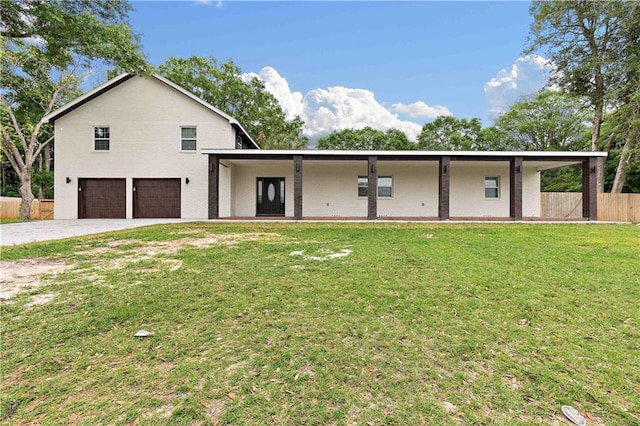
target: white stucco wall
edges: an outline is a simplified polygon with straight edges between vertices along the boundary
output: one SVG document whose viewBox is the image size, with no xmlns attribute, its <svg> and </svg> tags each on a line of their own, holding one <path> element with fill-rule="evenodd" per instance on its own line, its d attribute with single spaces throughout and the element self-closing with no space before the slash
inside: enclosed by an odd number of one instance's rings
<svg viewBox="0 0 640 426">
<path fill-rule="evenodd" d="M 523 170 L 523 217 L 541 217 L 541 201 L 540 190 L 541 186 L 540 181 L 540 173 L 535 167 L 527 167 L 525 162 Z"/>
<path fill-rule="evenodd" d="M 293 197 L 293 161 L 270 161 L 265 164 L 260 164 L 257 162 L 249 162 L 250 165 L 236 166 L 232 166 L 232 185 L 233 195 L 230 200 L 231 204 L 231 211 L 234 216 L 243 217 L 256 217 L 256 205 L 257 177 L 274 177 L 285 178 L 285 216 L 293 216 L 294 212 Z M 220 200 L 221 205 L 228 202 L 221 197 Z M 220 217 L 225 217 L 221 213 Z"/>
<path fill-rule="evenodd" d="M 133 178 L 182 178 L 182 198 L 181 213 L 183 218 L 208 218 L 208 157 L 199 152 L 200 148 L 234 148 L 235 131 L 225 119 L 154 78 L 147 79 L 134 77 L 110 90 L 58 119 L 55 124 L 55 217 L 59 219 L 78 218 L 78 178 L 127 178 L 127 218 L 132 217 L 133 210 L 132 191 Z M 195 126 L 197 130 L 197 152 L 180 152 L 180 126 Z M 95 126 L 108 126 L 110 130 L 110 148 L 108 152 L 94 151 L 93 130 Z M 230 173 L 223 168 L 220 175 L 221 197 L 230 198 Z M 229 204 L 221 206 L 221 213 L 230 214 Z M 190 181 L 189 185 L 184 182 L 187 176 Z M 71 179 L 71 183 L 66 183 L 67 176 Z"/>
<path fill-rule="evenodd" d="M 510 171 L 508 162 L 477 163 L 469 162 L 451 162 L 451 170 L 450 217 L 509 217 L 510 195 Z M 523 197 L 523 217 L 540 217 L 540 174 L 535 168 L 527 167 L 525 162 L 522 175 Z M 499 189 L 500 195 L 498 199 L 485 198 L 484 183 L 484 177 L 499 176 Z"/>
<path fill-rule="evenodd" d="M 455 217 L 509 217 L 509 163 L 502 163 L 496 162 L 490 165 L 478 165 L 468 162 L 452 162 L 450 177 L 450 216 Z M 485 199 L 484 177 L 499 176 L 500 197 L 496 199 Z"/>
<path fill-rule="evenodd" d="M 451 190 L 449 212 L 450 216 L 467 217 L 509 217 L 509 195 L 511 190 L 509 176 L 509 162 L 484 163 L 462 162 L 451 162 Z M 525 162 L 522 175 L 522 217 L 540 217 L 540 173 L 535 168 L 527 167 Z M 500 198 L 484 198 L 484 177 L 498 176 L 500 180 Z"/>
<path fill-rule="evenodd" d="M 309 160 L 303 162 L 303 217 L 367 217 L 367 198 L 357 196 L 357 177 L 367 175 L 367 161 L 317 161 Z M 451 162 L 451 172 L 450 217 L 509 217 L 509 162 L 478 163 L 468 162 Z M 414 161 L 394 162 L 378 161 L 378 176 L 393 176 L 393 197 L 378 199 L 378 217 L 438 217 L 438 163 Z M 293 161 L 270 161 L 267 165 L 249 161 L 239 162 L 232 166 L 231 216 L 252 217 L 256 215 L 256 177 L 285 177 L 285 216 L 293 216 Z M 540 175 L 536 170 L 525 166 L 523 170 L 523 217 L 535 217 L 540 215 Z M 484 179 L 489 176 L 500 176 L 500 197 L 496 199 L 485 199 Z M 221 207 L 226 201 L 221 197 L 220 201 Z"/>
</svg>

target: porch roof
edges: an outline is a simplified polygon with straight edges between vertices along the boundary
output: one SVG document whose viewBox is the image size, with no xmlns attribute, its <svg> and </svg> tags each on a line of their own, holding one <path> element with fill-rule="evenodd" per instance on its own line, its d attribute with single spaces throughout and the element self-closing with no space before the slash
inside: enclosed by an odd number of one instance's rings
<svg viewBox="0 0 640 426">
<path fill-rule="evenodd" d="M 291 160 L 296 156 L 300 156 L 304 160 L 358 160 L 365 161 L 370 157 L 376 157 L 378 161 L 438 161 L 444 157 L 449 157 L 450 161 L 480 162 L 491 161 L 508 161 L 519 156 L 526 162 L 540 170 L 555 168 L 580 163 L 590 158 L 607 157 L 607 152 L 577 151 L 426 151 L 366 151 L 344 150 L 247 150 L 225 149 L 210 149 L 204 148 L 199 151 L 206 155 L 216 155 L 219 159 L 234 160 Z"/>
</svg>

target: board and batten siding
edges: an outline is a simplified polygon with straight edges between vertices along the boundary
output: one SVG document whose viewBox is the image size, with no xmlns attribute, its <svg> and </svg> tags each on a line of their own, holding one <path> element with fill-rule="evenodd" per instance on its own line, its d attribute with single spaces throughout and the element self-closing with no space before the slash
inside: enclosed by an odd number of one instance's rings
<svg viewBox="0 0 640 426">
<path fill-rule="evenodd" d="M 182 218 L 208 218 L 208 176 L 207 157 L 199 152 L 201 148 L 214 148 L 233 149 L 235 145 L 235 131 L 227 120 L 160 81 L 153 78 L 133 77 L 56 120 L 55 126 L 56 138 L 55 199 L 55 216 L 59 219 L 78 218 L 78 178 L 126 178 L 127 206 L 127 219 L 133 216 L 133 178 L 181 178 L 182 208 Z M 197 130 L 197 150 L 192 152 L 181 152 L 180 126 L 195 126 Z M 93 126 L 108 126 L 110 130 L 110 151 L 95 151 L 93 145 Z M 230 197 L 229 173 L 221 172 L 221 190 L 223 196 Z M 220 213 L 231 214 L 228 208 Z M 67 177 L 71 179 L 70 183 L 65 182 Z M 189 185 L 185 180 L 188 176 Z"/>
</svg>

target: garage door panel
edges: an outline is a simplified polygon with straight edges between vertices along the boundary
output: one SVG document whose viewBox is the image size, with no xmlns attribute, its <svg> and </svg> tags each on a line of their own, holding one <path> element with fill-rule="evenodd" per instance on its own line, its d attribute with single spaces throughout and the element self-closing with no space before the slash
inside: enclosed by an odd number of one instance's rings
<svg viewBox="0 0 640 426">
<path fill-rule="evenodd" d="M 78 218 L 126 218 L 126 179 L 81 178 L 79 179 L 78 198 Z"/>
<path fill-rule="evenodd" d="M 181 180 L 178 178 L 170 179 L 133 179 L 134 193 L 134 218 L 181 218 Z"/>
</svg>

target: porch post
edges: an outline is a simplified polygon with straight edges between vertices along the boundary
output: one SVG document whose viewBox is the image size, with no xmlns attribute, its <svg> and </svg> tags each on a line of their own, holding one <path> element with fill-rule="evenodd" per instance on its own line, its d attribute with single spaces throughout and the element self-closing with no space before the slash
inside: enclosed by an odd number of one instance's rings
<svg viewBox="0 0 640 426">
<path fill-rule="evenodd" d="M 302 219 L 303 215 L 303 184 L 302 155 L 293 155 L 294 165 L 294 219 L 298 220 Z"/>
<path fill-rule="evenodd" d="M 219 159 L 217 155 L 209 155 L 209 168 L 208 203 L 208 219 L 215 219 L 219 217 Z"/>
<path fill-rule="evenodd" d="M 583 217 L 591 221 L 597 221 L 597 172 L 598 162 L 597 158 L 592 157 L 587 160 L 584 160 L 582 164 L 582 191 L 583 213 Z"/>
<path fill-rule="evenodd" d="M 439 161 L 439 200 L 438 215 L 440 220 L 449 220 L 450 216 L 450 156 L 442 156 Z"/>
<path fill-rule="evenodd" d="M 515 157 L 510 160 L 510 217 L 516 221 L 521 221 L 523 217 L 523 205 L 522 189 L 523 191 L 522 183 L 523 161 L 523 157 Z"/>
<path fill-rule="evenodd" d="M 368 159 L 368 210 L 367 217 L 369 220 L 373 220 L 377 219 L 377 156 L 369 156 Z"/>
</svg>

